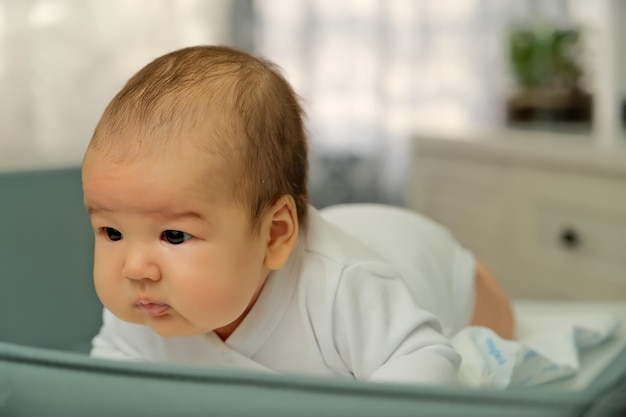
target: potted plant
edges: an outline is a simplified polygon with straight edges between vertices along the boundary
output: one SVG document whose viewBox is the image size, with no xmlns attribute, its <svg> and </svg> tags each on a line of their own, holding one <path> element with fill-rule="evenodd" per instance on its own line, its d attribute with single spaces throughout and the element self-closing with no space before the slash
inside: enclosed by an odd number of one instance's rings
<svg viewBox="0 0 626 417">
<path fill-rule="evenodd" d="M 566 29 L 545 27 L 541 28 L 518 28 L 511 31 L 509 41 L 509 57 L 511 69 L 516 83 L 516 90 L 507 103 L 507 121 L 513 123 L 538 121 L 543 122 L 590 122 L 592 113 L 592 96 L 581 87 L 581 79 L 584 74 L 580 62 L 580 31 L 576 29 Z"/>
</svg>

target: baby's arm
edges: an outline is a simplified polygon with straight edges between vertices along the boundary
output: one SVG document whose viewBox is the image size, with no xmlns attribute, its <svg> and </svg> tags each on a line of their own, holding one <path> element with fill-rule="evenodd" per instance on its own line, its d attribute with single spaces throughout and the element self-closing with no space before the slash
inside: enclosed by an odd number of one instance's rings
<svg viewBox="0 0 626 417">
<path fill-rule="evenodd" d="M 425 384 L 456 384 L 456 377 L 461 358 L 441 332 L 441 327 L 437 319 L 431 314 L 419 308 L 411 296 L 402 279 L 398 276 L 386 265 L 378 263 L 365 263 L 345 269 L 337 291 L 334 307 L 334 330 L 333 335 L 339 355 L 356 379 Z"/>
</svg>

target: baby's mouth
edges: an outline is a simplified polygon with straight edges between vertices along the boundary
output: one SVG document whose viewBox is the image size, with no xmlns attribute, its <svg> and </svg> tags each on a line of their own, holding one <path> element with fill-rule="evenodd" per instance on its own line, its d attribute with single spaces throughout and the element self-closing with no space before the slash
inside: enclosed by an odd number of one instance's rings
<svg viewBox="0 0 626 417">
<path fill-rule="evenodd" d="M 166 304 L 155 303 L 149 302 L 145 302 L 141 301 L 136 303 L 135 306 L 145 313 L 151 316 L 156 317 L 164 315 L 170 308 L 170 306 Z"/>
</svg>

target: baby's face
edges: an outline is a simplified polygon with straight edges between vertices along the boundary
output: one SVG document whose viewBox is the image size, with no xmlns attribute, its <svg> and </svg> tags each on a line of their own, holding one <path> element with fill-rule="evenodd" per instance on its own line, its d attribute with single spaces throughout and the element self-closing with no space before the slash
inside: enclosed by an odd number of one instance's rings
<svg viewBox="0 0 626 417">
<path fill-rule="evenodd" d="M 116 163 L 94 152 L 86 158 L 83 168 L 83 187 L 85 201 L 95 233 L 94 283 L 100 300 L 114 314 L 127 322 L 147 325 L 164 337 L 197 335 L 216 330 L 220 335 L 235 326 L 255 300 L 269 272 L 264 263 L 266 252 L 266 239 L 251 235 L 247 211 L 227 198 L 224 189 L 221 160 L 205 161 L 201 168 L 192 161 L 177 158 Z M 207 173 L 207 166 L 216 168 Z"/>
</svg>

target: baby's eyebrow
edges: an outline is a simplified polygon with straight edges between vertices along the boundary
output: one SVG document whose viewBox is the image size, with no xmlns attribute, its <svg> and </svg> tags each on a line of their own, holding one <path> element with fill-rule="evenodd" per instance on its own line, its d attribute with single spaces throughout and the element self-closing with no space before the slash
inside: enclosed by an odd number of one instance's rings
<svg viewBox="0 0 626 417">
<path fill-rule="evenodd" d="M 112 210 L 105 208 L 101 207 L 97 207 L 89 205 L 86 205 L 87 212 L 91 215 L 100 213 L 101 212 L 111 212 Z"/>
<path fill-rule="evenodd" d="M 197 212 L 192 210 L 186 211 L 170 211 L 165 210 L 161 211 L 154 211 L 150 213 L 156 215 L 167 218 L 175 219 L 184 218 L 191 218 L 204 219 L 204 216 Z"/>
<path fill-rule="evenodd" d="M 205 220 L 205 216 L 196 211 L 191 210 L 183 211 L 175 211 L 164 209 L 157 209 L 153 210 L 147 211 L 143 214 L 161 217 L 169 219 L 196 218 L 195 219 Z M 108 208 L 88 205 L 87 208 L 88 213 L 91 215 L 102 213 L 112 213 L 114 210 Z"/>
</svg>

